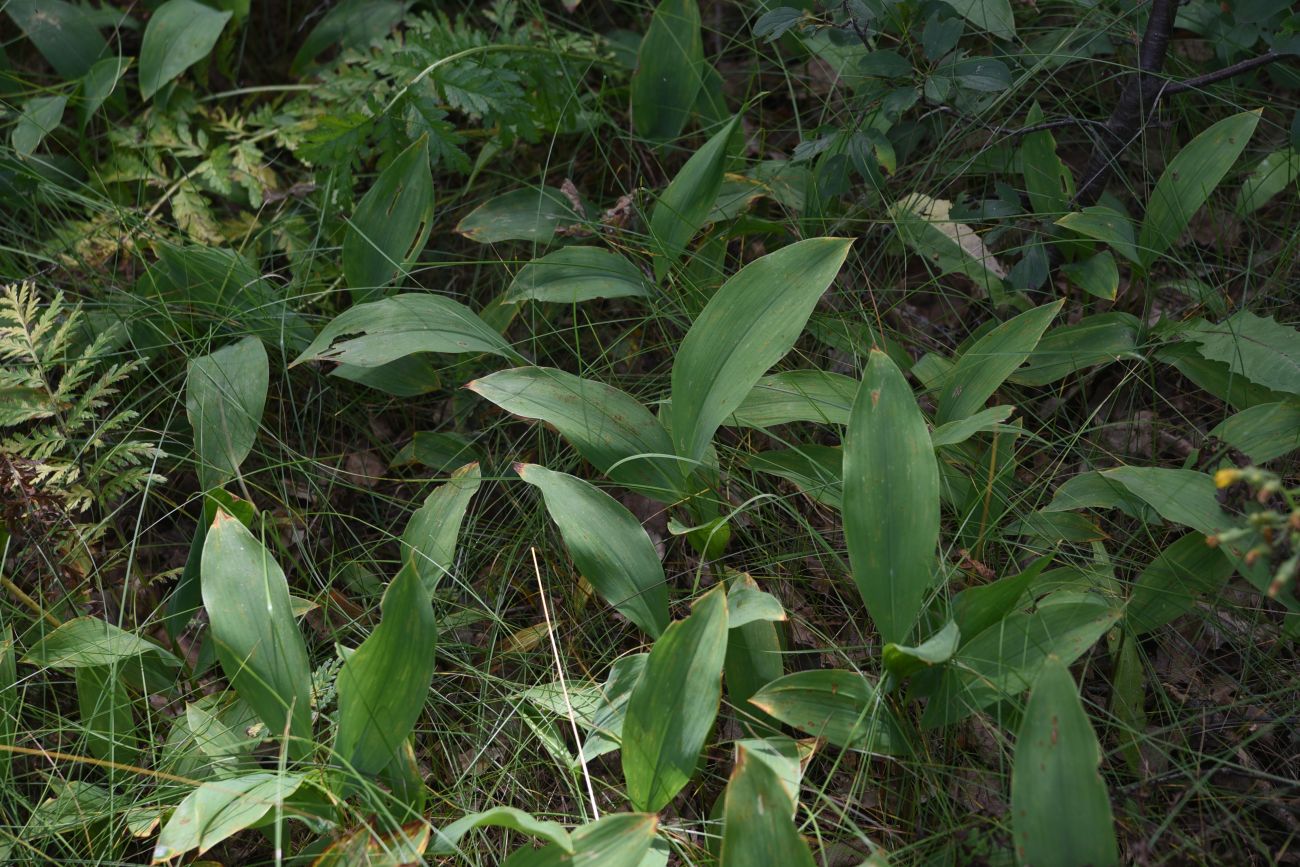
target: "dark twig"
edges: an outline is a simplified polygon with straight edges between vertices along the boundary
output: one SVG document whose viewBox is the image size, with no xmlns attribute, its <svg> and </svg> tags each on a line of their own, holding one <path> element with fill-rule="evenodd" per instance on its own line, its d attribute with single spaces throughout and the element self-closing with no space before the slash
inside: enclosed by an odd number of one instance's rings
<svg viewBox="0 0 1300 867">
<path fill-rule="evenodd" d="M 1267 65 L 1281 59 L 1284 55 L 1271 50 L 1261 55 L 1244 60 L 1219 70 L 1184 80 L 1167 84 L 1158 95 L 1162 98 L 1193 90 L 1197 90 L 1210 85 Z"/>
</svg>

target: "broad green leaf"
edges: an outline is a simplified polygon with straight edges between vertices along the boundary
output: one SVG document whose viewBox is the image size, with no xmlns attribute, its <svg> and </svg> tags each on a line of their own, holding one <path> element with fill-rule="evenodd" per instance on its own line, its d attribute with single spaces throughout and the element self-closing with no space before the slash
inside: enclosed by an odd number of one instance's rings
<svg viewBox="0 0 1300 867">
<path fill-rule="evenodd" d="M 254 709 L 273 735 L 289 734 L 288 752 L 291 757 L 305 757 L 311 750 L 311 673 L 305 646 L 294 619 L 285 576 L 268 551 L 238 520 L 220 510 L 206 536 L 201 563 L 203 600 L 218 661 L 235 691 Z"/>
<path fill-rule="evenodd" d="M 75 680 L 80 721 L 85 730 L 85 742 L 92 755 L 104 760 L 132 764 L 136 761 L 139 753 L 135 735 L 136 728 L 132 712 L 130 696 L 113 666 L 77 667 L 75 674 Z"/>
<path fill-rule="evenodd" d="M 201 854 L 236 833 L 256 824 L 272 810 L 280 807 L 303 783 L 306 775 L 262 771 L 202 784 L 182 800 L 160 832 L 153 853 L 153 862 L 169 861 L 194 850 Z"/>
<path fill-rule="evenodd" d="M 658 144 L 676 138 L 683 130 L 689 118 L 691 108 L 702 85 L 705 70 L 700 13 L 697 0 L 660 0 L 637 54 L 637 66 L 631 81 L 631 110 L 636 135 Z"/>
<path fill-rule="evenodd" d="M 649 291 L 646 279 L 637 266 L 618 253 L 594 247 L 574 246 L 561 249 L 528 263 L 516 275 L 505 295 L 505 301 L 513 303 L 526 300 L 571 304 L 601 298 L 613 298 L 648 295 Z"/>
<path fill-rule="evenodd" d="M 986 401 L 1029 356 L 1038 344 L 1048 326 L 1064 304 L 1062 300 L 1029 310 L 993 328 L 965 351 L 945 378 L 939 396 L 935 420 L 938 425 L 968 417 L 983 408 Z"/>
<path fill-rule="evenodd" d="M 1081 703 L 1075 683 L 1062 659 L 1052 656 L 1043 666 L 1036 680 L 1017 736 L 1012 774 L 1012 827 L 1017 863 L 1034 867 L 1061 865 L 1104 867 L 1120 864 L 1108 792 L 1098 770 L 1102 755 L 1100 745 Z"/>
<path fill-rule="evenodd" d="M 1119 284 L 1119 273 L 1113 256 L 1110 251 L 1102 251 L 1077 263 L 1070 263 L 1062 266 L 1062 271 L 1071 283 L 1093 296 L 1114 302 L 1117 295 Z"/>
<path fill-rule="evenodd" d="M 1242 184 L 1238 194 L 1236 210 L 1239 215 L 1244 216 L 1251 214 L 1271 200 L 1300 177 L 1300 149 L 1292 147 L 1273 152 L 1262 159 Z"/>
<path fill-rule="evenodd" d="M 677 454 L 689 460 L 701 460 L 718 427 L 739 407 L 764 372 L 789 352 L 821 295 L 833 281 L 847 255 L 851 240 L 819 238 L 798 242 L 747 264 L 715 293 L 680 345 L 672 370 L 673 438 Z"/>
<path fill-rule="evenodd" d="M 12 129 L 10 139 L 15 152 L 21 157 L 28 157 L 38 148 L 44 138 L 60 126 L 63 114 L 68 101 L 67 97 L 62 95 L 35 98 L 24 104 L 22 112 Z"/>
<path fill-rule="evenodd" d="M 1016 411 L 1014 406 L 1000 405 L 977 412 L 964 418 L 954 420 L 938 426 L 931 433 L 932 444 L 935 448 L 960 444 L 979 432 L 1000 431 L 1008 426 L 1001 424 Z"/>
<path fill-rule="evenodd" d="M 551 368 L 526 367 L 498 372 L 471 382 L 466 387 L 506 411 L 524 418 L 541 420 L 554 427 L 585 458 L 616 481 L 665 502 L 675 502 L 681 496 L 683 472 L 672 458 L 672 440 L 657 419 L 635 399 L 616 388 Z"/>
<path fill-rule="evenodd" d="M 23 663 L 42 667 L 76 669 L 87 667 L 104 667 L 149 653 L 154 654 L 168 666 L 179 667 L 181 662 L 168 650 L 99 618 L 87 616 L 68 620 L 39 640 L 22 659 Z"/>
<path fill-rule="evenodd" d="M 519 809 L 508 807 L 497 807 L 467 815 L 440 830 L 434 831 L 434 842 L 429 854 L 438 855 L 447 855 L 458 851 L 458 842 L 469 832 L 480 827 L 501 827 L 545 840 L 568 852 L 573 852 L 573 842 L 569 833 L 558 823 L 538 819 Z"/>
<path fill-rule="evenodd" d="M 1025 136 L 1020 147 L 1021 162 L 1029 203 L 1036 215 L 1053 215 L 1065 212 L 1074 192 L 1073 176 L 1056 153 L 1056 142 L 1050 131 L 1043 130 Z M 1027 127 L 1043 122 L 1043 112 L 1036 102 L 1025 119 Z"/>
<path fill-rule="evenodd" d="M 964 644 L 944 672 L 938 693 L 931 696 L 922 719 L 923 727 L 928 728 L 949 724 L 1000 700 L 1013 697 L 1030 688 L 1048 657 L 1054 654 L 1069 664 L 1077 659 L 1110 629 L 1121 613 L 1094 595 L 1063 590 L 1047 596 L 1033 612 L 1016 611 L 990 626 Z"/>
<path fill-rule="evenodd" d="M 746 396 L 727 423 L 744 427 L 765 428 L 788 423 L 802 421 L 844 425 L 848 423 L 850 411 L 859 386 L 857 381 L 845 375 L 818 370 L 797 370 L 778 373 L 762 377 Z"/>
<path fill-rule="evenodd" d="M 88 825 L 112 815 L 114 797 L 101 787 L 75 780 L 50 782 L 55 795 L 40 802 L 33 810 L 23 833 L 29 839 L 38 839 L 53 834 L 71 831 L 83 831 Z"/>
<path fill-rule="evenodd" d="M 1138 240 L 1139 255 L 1144 268 L 1150 266 L 1158 257 L 1172 246 L 1190 222 L 1194 214 L 1208 199 L 1248 143 L 1259 121 L 1262 109 L 1237 114 L 1220 121 L 1198 135 L 1169 162 L 1152 193 Z"/>
<path fill-rule="evenodd" d="M 728 701 L 735 710 L 740 724 L 756 734 L 773 734 L 779 730 L 778 722 L 749 703 L 749 699 L 758 691 L 784 674 L 784 654 L 775 621 L 757 619 L 731 628 L 728 635 L 724 667 Z"/>
<path fill-rule="evenodd" d="M 1125 215 L 1105 206 L 1094 205 L 1077 212 L 1067 214 L 1056 221 L 1056 225 L 1066 228 L 1081 235 L 1108 244 L 1113 250 L 1132 262 L 1140 263 L 1140 259 L 1134 239 L 1134 231 L 1131 220 Z"/>
<path fill-rule="evenodd" d="M 1230 526 L 1232 521 L 1217 503 L 1213 479 L 1207 474 L 1193 470 L 1157 467 L 1121 466 L 1100 473 L 1104 478 L 1118 482 L 1134 495 L 1155 509 L 1165 520 L 1191 528 L 1207 535 L 1213 534 Z"/>
<path fill-rule="evenodd" d="M 429 157 L 427 136 L 421 136 L 387 165 L 360 201 L 348 224 L 342 247 L 344 281 L 357 299 L 373 298 L 396 277 L 404 276 L 409 264 L 422 250 L 431 230 L 434 207 L 434 192 Z"/>
<path fill-rule="evenodd" d="M 521 464 L 516 468 L 520 478 L 540 489 L 552 519 L 559 528 L 574 564 L 597 592 L 610 604 L 654 638 L 662 634 L 669 621 L 667 583 L 655 546 L 642 526 L 628 510 L 607 494 L 581 479 L 531 464 Z"/>
<path fill-rule="evenodd" d="M 1121 482 L 1096 471 L 1089 471 L 1069 478 L 1056 490 L 1050 503 L 1044 507 L 1044 511 L 1065 511 L 1079 509 L 1093 509 L 1097 510 L 1118 509 L 1131 516 L 1145 522 L 1154 521 L 1155 514 L 1140 497 L 1131 494 Z"/>
<path fill-rule="evenodd" d="M 739 763 L 743 751 L 747 760 L 765 764 L 775 775 L 791 806 L 790 816 L 796 815 L 805 763 L 812 758 L 819 745 L 817 739 L 796 740 L 784 735 L 776 734 L 765 738 L 742 739 L 735 742 L 735 761 Z"/>
<path fill-rule="evenodd" d="M 507 241 L 522 241 L 545 245 L 551 242 L 559 228 L 584 223 L 587 219 L 560 190 L 552 187 L 519 189 L 497 196 L 478 206 L 461 220 L 454 231 L 480 243 L 495 243 Z"/>
<path fill-rule="evenodd" d="M 199 466 L 200 487 L 205 491 L 217 487 L 238 474 L 240 466 L 254 445 L 264 409 L 269 380 L 269 362 L 263 343 L 254 337 L 247 338 L 189 362 L 185 395 L 186 411 L 193 431 Z"/>
<path fill-rule="evenodd" d="M 470 463 L 456 470 L 448 481 L 429 494 L 422 507 L 413 514 L 402 536 L 402 563 L 411 563 L 418 574 L 427 594 L 431 597 L 443 577 L 450 573 L 460 531 L 470 500 L 479 488 L 481 475 L 478 463 Z"/>
<path fill-rule="evenodd" d="M 1053 558 L 1049 555 L 1038 559 L 1020 573 L 985 584 L 969 587 L 961 591 L 953 598 L 952 607 L 954 621 L 959 631 L 959 646 L 992 627 L 1020 605 L 1030 587 Z"/>
<path fill-rule="evenodd" d="M 338 729 L 335 746 L 338 757 L 362 774 L 377 774 L 389 764 L 413 728 L 428 696 L 435 668 L 435 653 L 438 629 L 430 602 L 430 595 L 412 561 L 407 561 L 382 596 L 380 624 L 345 661 L 337 677 Z"/>
<path fill-rule="evenodd" d="M 957 650 L 960 640 L 960 630 L 956 621 L 950 621 L 942 628 L 919 646 L 909 647 L 891 643 L 885 645 L 882 651 L 882 662 L 888 672 L 898 679 L 906 678 L 924 669 L 947 662 Z"/>
<path fill-rule="evenodd" d="M 727 599 L 729 628 L 735 629 L 755 621 L 783 621 L 787 619 L 786 611 L 775 596 L 761 590 L 755 580 L 745 572 L 733 577 L 728 589 Z"/>
<path fill-rule="evenodd" d="M 209 55 L 231 15 L 231 11 L 219 11 L 194 0 L 168 0 L 151 15 L 146 26 L 141 45 L 139 79 L 142 99 L 147 100 L 187 69 Z"/>
<path fill-rule="evenodd" d="M 100 34 L 94 22 L 94 12 L 89 8 L 59 0 L 10 0 L 3 9 L 62 78 L 71 80 L 82 76 L 107 50 L 107 43 Z"/>
<path fill-rule="evenodd" d="M 113 93 L 125 73 L 132 63 L 132 58 L 117 56 L 102 59 L 95 63 L 81 79 L 81 97 L 77 108 L 80 121 L 80 126 L 83 131 L 91 119 Z"/>
<path fill-rule="evenodd" d="M 962 273 L 994 297 L 1000 294 L 1008 272 L 969 225 L 950 219 L 951 202 L 918 193 L 914 193 L 891 205 L 889 213 L 905 243 L 942 273 Z"/>
<path fill-rule="evenodd" d="M 710 138 L 685 164 L 657 200 L 651 212 L 649 226 L 652 245 L 655 251 L 654 270 L 656 280 L 660 280 L 678 260 L 690 241 L 706 222 L 721 190 L 730 143 L 739 126 L 740 115 L 736 115 L 732 120 Z"/>
<path fill-rule="evenodd" d="M 843 455 L 843 503 L 844 527 L 853 576 L 872 619 L 885 642 L 906 642 L 933 579 L 939 528 L 939 481 L 938 466 L 927 427 L 904 375 L 884 352 L 873 350 L 847 427 Z"/>
<path fill-rule="evenodd" d="M 439 295 L 422 293 L 408 293 L 353 306 L 332 320 L 292 364 L 297 365 L 307 361 L 330 361 L 366 367 L 377 367 L 418 352 L 457 353 L 490 353 L 518 361 L 523 359 L 501 336 L 468 308 L 456 301 Z"/>
<path fill-rule="evenodd" d="M 308 65 L 328 47 L 343 50 L 350 48 L 363 48 L 387 35 L 401 19 L 406 7 L 400 0 L 343 0 L 325 13 L 303 41 L 290 66 L 290 74 L 295 77 L 300 76 Z"/>
<path fill-rule="evenodd" d="M 659 818 L 652 813 L 614 813 L 575 829 L 571 834 L 572 852 L 557 843 L 552 843 L 540 849 L 525 848 L 518 850 L 502 862 L 502 867 L 642 867 L 654 840 Z"/>
<path fill-rule="evenodd" d="M 1017 370 L 1009 377 L 1009 381 L 1030 386 L 1038 386 L 1050 384 L 1084 368 L 1112 362 L 1135 354 L 1137 347 L 1136 338 L 1142 323 L 1128 313 L 1112 312 L 1091 315 L 1074 324 L 1055 327 L 1047 332 L 1030 354 L 1025 365 Z"/>
<path fill-rule="evenodd" d="M 1190 341 L 1166 344 L 1157 348 L 1154 354 L 1155 358 L 1174 367 L 1198 387 L 1208 392 L 1239 411 L 1261 404 L 1280 402 L 1288 397 L 1287 393 L 1274 391 L 1252 382 L 1239 373 L 1234 372 L 1229 363 L 1206 358 L 1198 351 L 1198 347 Z"/>
<path fill-rule="evenodd" d="M 366 386 L 396 397 L 408 398 L 415 397 L 435 391 L 444 386 L 437 369 L 425 355 L 411 355 L 374 367 L 364 367 L 347 364 L 338 365 L 331 371 L 331 375 Z"/>
<path fill-rule="evenodd" d="M 762 452 L 749 457 L 748 464 L 754 470 L 782 478 L 792 483 L 813 500 L 835 509 L 841 509 L 843 496 L 842 473 L 842 448 L 813 444 L 803 444 L 786 449 Z"/>
<path fill-rule="evenodd" d="M 1247 455 L 1253 463 L 1260 464 L 1289 453 L 1300 447 L 1300 401 L 1289 401 L 1256 405 L 1230 417 L 1210 431 L 1209 436 L 1217 437 Z"/>
<path fill-rule="evenodd" d="M 1135 635 L 1149 633 L 1190 610 L 1200 596 L 1214 594 L 1222 587 L 1234 570 L 1233 563 L 1222 551 L 1208 545 L 1202 533 L 1194 532 L 1184 536 L 1161 551 L 1139 576 L 1133 587 L 1125 612 L 1126 623 Z"/>
<path fill-rule="evenodd" d="M 1000 39 L 1009 40 L 1014 39 L 1016 35 L 1014 18 L 1009 0 L 945 0 L 953 9 L 977 27 Z"/>
<path fill-rule="evenodd" d="M 654 643 L 642 675 L 629 699 L 622 735 L 622 764 L 628 795 L 635 809 L 657 812 L 666 806 L 691 779 L 700 754 L 718 713 L 728 628 L 725 588 L 719 584 L 697 602 L 688 618 L 672 623 Z"/>
<path fill-rule="evenodd" d="M 1200 354 L 1205 358 L 1227 364 L 1231 372 L 1267 389 L 1293 394 L 1300 394 L 1300 330 L 1279 323 L 1271 317 L 1263 317 L 1244 309 L 1225 321 L 1215 324 L 1202 322 L 1187 333 L 1187 339 L 1196 343 Z"/>
<path fill-rule="evenodd" d="M 768 684 L 749 699 L 751 703 L 782 722 L 815 737 L 823 738 L 837 746 L 890 755 L 905 755 L 910 752 L 906 739 L 884 700 L 883 691 L 861 674 L 841 670 L 810 670 L 787 675 Z"/>
<path fill-rule="evenodd" d="M 724 794 L 724 820 L 720 867 L 748 867 L 761 864 L 786 865 L 790 867 L 813 867 L 814 862 L 807 844 L 799 834 L 794 822 L 794 805 L 781 779 L 767 762 L 755 758 L 748 749 L 740 746 L 736 764 Z"/>
</svg>

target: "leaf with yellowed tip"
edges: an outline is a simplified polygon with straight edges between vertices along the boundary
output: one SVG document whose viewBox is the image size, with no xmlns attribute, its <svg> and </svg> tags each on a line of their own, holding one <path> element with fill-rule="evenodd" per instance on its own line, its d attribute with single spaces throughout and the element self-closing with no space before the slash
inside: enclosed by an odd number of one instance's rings
<svg viewBox="0 0 1300 867">
<path fill-rule="evenodd" d="M 421 136 L 388 164 L 361 200 L 349 221 L 343 244 L 342 259 L 345 282 L 356 298 L 369 299 L 406 271 L 409 263 L 418 255 L 429 235 L 433 222 L 434 195 L 427 136 Z"/>
<path fill-rule="evenodd" d="M 748 867 L 760 864 L 782 865 L 787 867 L 814 867 L 814 861 L 807 844 L 799 834 L 794 822 L 794 805 L 779 776 L 767 762 L 755 758 L 751 751 L 742 746 L 738 750 L 738 758 L 724 795 L 724 820 L 720 867 Z"/>
</svg>

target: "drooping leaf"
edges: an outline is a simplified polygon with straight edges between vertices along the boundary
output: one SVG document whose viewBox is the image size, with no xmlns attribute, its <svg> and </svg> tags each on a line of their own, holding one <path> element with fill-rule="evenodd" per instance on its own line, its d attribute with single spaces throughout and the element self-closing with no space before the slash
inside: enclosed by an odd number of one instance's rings
<svg viewBox="0 0 1300 867">
<path fill-rule="evenodd" d="M 1233 571 L 1233 564 L 1221 551 L 1208 545 L 1203 534 L 1194 532 L 1182 537 L 1161 551 L 1142 572 L 1135 583 L 1125 609 L 1126 622 L 1135 636 L 1150 632 L 1190 610 L 1200 596 L 1213 594 L 1221 588 Z"/>
<path fill-rule="evenodd" d="M 728 423 L 744 427 L 763 428 L 800 421 L 808 421 L 826 424 L 847 424 L 859 383 L 851 377 L 820 370 L 797 370 L 778 373 L 762 377 L 746 396 Z"/>
<path fill-rule="evenodd" d="M 184 798 L 161 830 L 153 852 L 153 863 L 168 861 L 194 850 L 201 854 L 236 833 L 257 823 L 270 811 L 277 808 L 300 787 L 306 777 L 301 774 L 261 771 L 204 783 Z"/>
<path fill-rule="evenodd" d="M 650 235 L 656 254 L 654 269 L 656 279 L 660 280 L 677 261 L 690 241 L 702 227 L 709 216 L 722 186 L 730 142 L 739 126 L 740 116 L 736 116 L 716 133 L 688 160 L 655 203 L 650 216 Z"/>
<path fill-rule="evenodd" d="M 900 235 L 905 243 L 942 273 L 962 273 L 995 297 L 1000 294 L 1007 271 L 970 226 L 950 219 L 951 202 L 918 193 L 914 193 L 895 203 L 889 209 L 890 217 L 895 221 Z"/>
<path fill-rule="evenodd" d="M 502 867 L 639 867 L 647 863 L 649 851 L 654 840 L 659 818 L 652 813 L 616 813 L 608 815 L 575 829 L 571 834 L 572 852 L 557 843 L 552 843 L 540 849 L 525 848 L 518 850 L 502 862 Z"/>
<path fill-rule="evenodd" d="M 506 293 L 505 300 L 512 303 L 527 300 L 572 304 L 600 298 L 613 298 L 648 295 L 646 278 L 637 267 L 620 254 L 596 247 L 574 246 L 561 249 L 528 263 L 515 277 Z"/>
<path fill-rule="evenodd" d="M 346 660 L 337 677 L 338 729 L 335 746 L 338 757 L 362 774 L 376 774 L 383 770 L 392 760 L 414 726 L 427 699 L 435 668 L 435 651 L 438 632 L 429 594 L 412 560 L 405 563 L 386 590 L 381 603 L 382 618 L 378 626 Z"/>
<path fill-rule="evenodd" d="M 1227 364 L 1231 372 L 1265 388 L 1292 394 L 1300 394 L 1300 330 L 1280 324 L 1271 317 L 1263 317 L 1244 309 L 1225 321 L 1214 324 L 1202 322 L 1186 334 L 1187 338 L 1197 344 L 1199 353 L 1205 358 Z"/>
<path fill-rule="evenodd" d="M 936 448 L 960 444 L 979 432 L 998 431 L 1005 432 L 1013 429 L 1003 423 L 1015 410 L 1015 406 L 1001 405 L 982 410 L 964 418 L 954 420 L 935 427 L 931 434 L 932 445 Z"/>
<path fill-rule="evenodd" d="M 68 99 L 64 94 L 44 97 L 37 97 L 24 104 L 22 112 L 11 131 L 10 140 L 14 150 L 20 157 L 29 157 L 47 136 L 61 125 L 62 118 Z"/>
<path fill-rule="evenodd" d="M 966 588 L 955 596 L 952 603 L 953 619 L 959 630 L 959 645 L 991 628 L 1018 607 L 1028 589 L 1051 561 L 1052 557 L 1048 555 L 1037 559 L 1027 568 L 1016 575 L 1000 579 L 990 583 Z"/>
<path fill-rule="evenodd" d="M 434 193 L 428 150 L 428 137 L 423 136 L 404 150 L 387 165 L 360 201 L 348 224 L 343 243 L 342 256 L 344 280 L 357 299 L 372 299 L 397 276 L 400 280 L 429 237 L 433 219 Z"/>
<path fill-rule="evenodd" d="M 478 206 L 461 220 L 456 228 L 457 232 L 478 243 L 497 243 L 507 241 L 522 241 L 545 245 L 551 242 L 560 228 L 585 223 L 587 214 L 575 210 L 573 203 L 558 189 L 551 187 L 519 189 L 497 196 Z"/>
<path fill-rule="evenodd" d="M 940 424 L 969 416 L 983 408 L 985 402 L 1028 357 L 1038 344 L 1048 326 L 1064 304 L 1064 299 L 1027 311 L 997 326 L 978 340 L 963 353 L 947 376 L 938 398 L 939 404 L 935 419 Z"/>
<path fill-rule="evenodd" d="M 1012 826 L 1017 862 L 1024 865 L 1071 865 L 1101 867 L 1120 864 L 1109 797 L 1098 768 L 1103 754 L 1079 698 L 1078 690 L 1063 660 L 1053 656 L 1043 665 L 1036 681 L 1017 737 L 1012 774 Z"/>
<path fill-rule="evenodd" d="M 787 619 L 784 608 L 776 597 L 760 589 L 756 581 L 745 572 L 734 576 L 729 586 L 727 597 L 729 628 L 734 629 L 756 621 L 783 621 Z"/>
<path fill-rule="evenodd" d="M 107 50 L 107 43 L 100 34 L 94 22 L 95 13 L 92 9 L 60 0 L 11 0 L 3 9 L 62 78 L 71 80 L 82 76 Z"/>
<path fill-rule="evenodd" d="M 720 584 L 698 601 L 688 618 L 672 623 L 654 644 L 644 670 L 629 699 L 622 735 L 622 764 L 629 798 L 635 808 L 655 812 L 664 808 L 691 779 L 700 753 L 718 713 L 728 628 L 725 588 Z"/>
<path fill-rule="evenodd" d="M 457 353 L 490 353 L 518 361 L 523 359 L 500 335 L 467 307 L 449 298 L 428 293 L 410 293 L 352 306 L 328 323 L 291 366 L 308 361 L 330 361 L 364 367 L 377 367 L 418 352 Z"/>
<path fill-rule="evenodd" d="M 672 440 L 654 415 L 631 396 L 608 385 L 550 368 L 525 367 L 495 373 L 469 383 L 467 388 L 507 411 L 524 418 L 541 420 L 554 427 L 588 461 L 615 480 L 660 500 L 672 502 L 680 497 L 682 473 L 675 461 L 664 456 L 673 454 Z M 638 456 L 659 455 L 658 459 Z"/>
<path fill-rule="evenodd" d="M 450 573 L 460 531 L 470 500 L 479 488 L 481 475 L 478 463 L 471 463 L 457 469 L 448 481 L 429 494 L 422 507 L 413 514 L 402 536 L 402 561 L 411 563 L 418 574 L 427 594 L 431 596 L 443 577 Z"/>
<path fill-rule="evenodd" d="M 885 353 L 873 349 L 849 420 L 843 455 L 843 506 L 845 534 L 854 578 L 869 613 L 885 642 L 906 642 L 933 577 L 939 528 L 939 481 L 938 466 L 928 430 L 906 379 Z"/>
<path fill-rule="evenodd" d="M 581 479 L 536 465 L 526 464 L 517 468 L 521 478 L 541 491 L 552 519 L 559 528 L 571 557 L 583 576 L 606 601 L 653 637 L 661 636 L 669 621 L 667 581 L 654 544 L 644 529 L 628 510 L 607 494 Z"/>
<path fill-rule="evenodd" d="M 631 110 L 636 135 L 655 143 L 661 143 L 676 138 L 685 126 L 702 84 L 705 69 L 700 14 L 697 0 L 660 0 L 637 54 L 637 66 L 631 82 Z"/>
<path fill-rule="evenodd" d="M 1239 113 L 1218 122 L 1198 135 L 1168 163 L 1150 198 L 1138 240 L 1139 255 L 1143 267 L 1148 267 L 1163 253 L 1171 247 L 1191 221 L 1194 214 L 1207 200 L 1247 145 L 1259 121 L 1262 109 Z"/>
<path fill-rule="evenodd" d="M 568 831 L 557 823 L 538 819 L 519 809 L 508 807 L 495 807 L 488 810 L 467 815 L 440 830 L 435 830 L 431 855 L 447 855 L 458 851 L 458 842 L 469 832 L 480 827 L 502 827 L 545 840 L 566 851 L 573 852 L 573 842 Z"/>
<path fill-rule="evenodd" d="M 689 460 L 701 460 L 718 427 L 739 407 L 763 373 L 791 349 L 818 300 L 834 279 L 847 255 L 851 241 L 842 239 L 820 238 L 801 241 L 751 262 L 718 289 L 681 343 L 672 371 L 673 427 L 672 435 L 677 454 Z"/>
<path fill-rule="evenodd" d="M 889 755 L 905 755 L 909 753 L 907 740 L 884 700 L 883 692 L 863 676 L 854 672 L 838 670 L 813 670 L 786 675 L 766 685 L 749 699 L 751 703 L 780 721 L 815 737 L 824 738 L 834 745 Z"/>
<path fill-rule="evenodd" d="M 141 45 L 139 78 L 142 98 L 147 100 L 187 69 L 209 55 L 231 15 L 231 11 L 219 11 L 194 0 L 168 0 L 151 15 L 145 30 Z"/>
<path fill-rule="evenodd" d="M 749 750 L 740 746 L 736 764 L 724 795 L 724 818 L 721 863 L 722 867 L 747 867 L 759 864 L 779 864 L 791 867 L 813 867 L 814 861 L 806 843 L 799 834 L 794 822 L 794 805 L 780 778 L 768 763 L 755 758 Z"/>
<path fill-rule="evenodd" d="M 1105 206 L 1094 205 L 1077 212 L 1067 214 L 1056 221 L 1056 225 L 1061 226 L 1086 237 L 1108 244 L 1113 250 L 1135 264 L 1141 262 L 1134 239 L 1134 231 L 1131 220 L 1125 215 Z"/>
<path fill-rule="evenodd" d="M 263 343 L 254 337 L 247 338 L 189 362 L 186 385 L 186 412 L 193 430 L 199 465 L 200 486 L 205 490 L 213 489 L 238 474 L 239 468 L 252 449 L 262 417 L 269 383 L 269 361 Z"/>
<path fill-rule="evenodd" d="M 205 539 L 201 563 L 202 596 L 218 661 L 235 691 L 254 709 L 273 735 L 289 734 L 288 754 L 296 758 L 306 756 L 311 750 L 311 675 L 306 649 L 294 619 L 285 576 L 268 551 L 238 520 L 219 511 Z"/>
<path fill-rule="evenodd" d="M 106 667 L 147 653 L 152 654 L 169 666 L 180 667 L 180 660 L 164 648 L 99 618 L 86 616 L 68 620 L 34 644 L 22 659 L 22 663 L 48 668 L 60 668 Z"/>
<path fill-rule="evenodd" d="M 882 650 L 882 661 L 886 669 L 897 679 L 902 679 L 910 676 L 923 669 L 947 662 L 957 650 L 960 639 L 960 630 L 956 621 L 949 621 L 945 626 L 924 642 L 914 647 L 903 646 L 896 644 L 886 644 Z"/>
<path fill-rule="evenodd" d="M 1259 404 L 1230 417 L 1210 431 L 1209 436 L 1217 437 L 1245 454 L 1258 465 L 1300 448 L 1300 401 L 1289 400 L 1283 402 Z"/>
</svg>

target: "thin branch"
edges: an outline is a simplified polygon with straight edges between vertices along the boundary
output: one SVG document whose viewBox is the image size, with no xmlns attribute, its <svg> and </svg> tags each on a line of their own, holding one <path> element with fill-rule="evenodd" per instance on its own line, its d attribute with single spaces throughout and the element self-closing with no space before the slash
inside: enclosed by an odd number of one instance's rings
<svg viewBox="0 0 1300 867">
<path fill-rule="evenodd" d="M 1244 60 L 1224 68 L 1192 78 L 1167 84 L 1161 91 L 1157 98 L 1163 98 L 1192 90 L 1198 90 L 1213 84 L 1270 64 L 1285 56 L 1271 50 L 1261 55 Z"/>
</svg>

